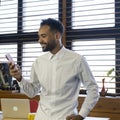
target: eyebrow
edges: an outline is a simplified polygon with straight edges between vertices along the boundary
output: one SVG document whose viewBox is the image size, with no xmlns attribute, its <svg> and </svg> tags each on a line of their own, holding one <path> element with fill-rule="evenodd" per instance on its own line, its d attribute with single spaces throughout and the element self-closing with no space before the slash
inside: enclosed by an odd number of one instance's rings
<svg viewBox="0 0 120 120">
<path fill-rule="evenodd" d="M 38 34 L 38 36 L 43 36 L 48 34 Z"/>
</svg>

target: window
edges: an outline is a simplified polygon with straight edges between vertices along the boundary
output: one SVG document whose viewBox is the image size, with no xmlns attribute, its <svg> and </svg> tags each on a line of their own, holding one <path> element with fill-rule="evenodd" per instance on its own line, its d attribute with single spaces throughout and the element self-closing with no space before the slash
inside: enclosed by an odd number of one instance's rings
<svg viewBox="0 0 120 120">
<path fill-rule="evenodd" d="M 8 62 L 6 58 L 5 59 L 5 54 L 10 53 L 16 63 L 17 63 L 17 44 L 13 43 L 9 44 L 0 44 L 0 62 Z"/>
<path fill-rule="evenodd" d="M 112 27 L 115 26 L 115 5 L 114 0 L 99 0 L 101 1 L 95 0 L 73 0 L 72 9 L 72 25 L 73 29 L 77 29 L 94 28 L 108 27 Z"/>
<path fill-rule="evenodd" d="M 30 42 L 32 43 L 24 43 L 23 46 L 23 52 L 22 67 L 22 72 L 24 77 L 28 80 L 30 79 L 30 73 L 32 64 L 38 56 L 43 55 L 41 54 L 45 54 L 42 52 L 42 49 L 39 43 L 35 42 L 37 43 L 33 42 Z"/>
<path fill-rule="evenodd" d="M 0 34 L 15 33 L 17 33 L 17 5 L 18 1 L 16 0 L 1 0 L 0 9 Z"/>
<path fill-rule="evenodd" d="M 29 32 L 38 32 L 38 30 L 40 26 L 41 20 L 51 17 L 52 18 L 58 19 L 59 15 L 59 7 L 58 0 L 55 1 L 51 0 L 34 0 L 36 1 L 30 0 L 23 0 L 23 31 L 24 33 Z M 25 78 L 29 80 L 31 67 L 34 60 L 39 56 L 43 54 L 42 49 L 39 43 L 35 42 L 29 42 L 30 38 L 31 39 L 28 35 L 28 41 L 24 42 L 23 44 L 23 48 L 22 65 L 22 71 Z M 32 38 L 32 41 L 36 41 L 37 38 L 37 34 L 33 40 Z"/>
<path fill-rule="evenodd" d="M 120 4 L 119 0 L 64 0 L 33 0 L 21 0 L 23 1 L 17 0 L 1 0 L 0 13 L 0 56 L 0 61 L 7 61 L 4 56 L 6 52 L 10 52 L 15 61 L 20 64 L 22 68 L 22 72 L 25 78 L 28 80 L 30 76 L 30 72 L 33 61 L 39 56 L 43 54 L 41 47 L 37 41 L 38 37 L 37 33 L 42 19 L 50 17 L 57 19 L 60 19 L 63 23 L 65 27 L 65 33 L 63 37 L 63 42 L 66 46 L 66 47 L 79 53 L 85 56 L 99 86 L 100 90 L 102 86 L 102 78 L 105 78 L 105 87 L 108 88 L 108 93 L 116 93 L 120 96 L 120 80 L 116 78 L 112 80 L 110 78 L 116 76 L 116 72 L 120 71 L 119 62 L 120 64 L 120 31 L 119 33 L 120 25 Z M 112 68 L 116 69 L 110 77 L 106 76 L 106 73 Z"/>
<path fill-rule="evenodd" d="M 34 0 L 36 1 L 30 0 L 22 0 L 24 1 L 23 4 L 23 29 L 24 32 L 28 32 L 37 31 L 39 28 L 41 20 L 44 19 L 51 17 L 57 19 L 58 19 L 58 0 Z"/>
<path fill-rule="evenodd" d="M 115 18 L 117 13 L 115 13 L 115 1 L 113 0 L 106 1 L 104 0 L 97 1 L 99 0 L 70 0 L 72 1 L 71 6 L 71 10 L 70 8 L 70 4 L 71 3 L 67 2 L 67 7 L 71 13 L 67 11 L 67 27 L 66 25 L 67 30 L 66 34 L 67 38 L 66 45 L 67 43 L 67 47 L 75 51 L 76 52 L 85 56 L 98 84 L 99 88 L 99 92 L 101 90 L 102 86 L 102 79 L 105 78 L 105 86 L 108 93 L 116 93 L 117 90 L 116 85 L 117 84 L 116 79 L 111 80 L 112 77 L 115 76 L 115 70 L 111 75 L 112 76 L 107 76 L 107 72 L 112 69 L 116 70 L 117 65 L 116 64 L 116 36 L 115 38 L 116 33 L 112 32 L 118 28 L 115 28 L 116 24 L 116 18 Z"/>
<path fill-rule="evenodd" d="M 101 39 L 97 39 L 99 40 L 94 39 L 90 40 L 91 39 L 87 40 L 83 40 L 83 41 L 76 40 L 72 42 L 72 49 L 78 53 L 83 55 L 85 56 L 90 67 L 92 71 L 96 81 L 97 81 L 99 87 L 101 90 L 102 84 L 102 82 L 101 82 L 104 77 L 105 79 L 105 84 L 106 82 L 105 87 L 107 91 L 108 88 L 108 92 L 111 93 L 115 93 L 115 80 L 114 78 L 111 82 L 111 78 L 107 76 L 108 71 L 112 69 L 113 67 L 115 70 L 115 40 L 113 40 L 107 39 L 109 40 Z M 113 75 L 115 76 L 115 72 Z"/>
</svg>

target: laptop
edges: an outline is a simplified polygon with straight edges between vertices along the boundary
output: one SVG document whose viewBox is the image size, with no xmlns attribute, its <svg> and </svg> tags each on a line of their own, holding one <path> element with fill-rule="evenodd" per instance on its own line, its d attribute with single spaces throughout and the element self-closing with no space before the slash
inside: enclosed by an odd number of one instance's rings
<svg viewBox="0 0 120 120">
<path fill-rule="evenodd" d="M 3 114 L 3 120 L 28 120 L 28 113 L 30 113 L 30 104 L 29 99 L 21 99 L 7 98 L 1 98 L 1 107 Z"/>
</svg>

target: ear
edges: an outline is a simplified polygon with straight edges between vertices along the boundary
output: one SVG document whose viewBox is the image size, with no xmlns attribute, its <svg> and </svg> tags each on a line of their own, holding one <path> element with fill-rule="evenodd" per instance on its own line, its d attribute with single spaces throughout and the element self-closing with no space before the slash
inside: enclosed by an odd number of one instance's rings
<svg viewBox="0 0 120 120">
<path fill-rule="evenodd" d="M 61 37 L 60 31 L 59 33 L 58 31 L 55 35 L 56 40 L 59 40 Z"/>
</svg>

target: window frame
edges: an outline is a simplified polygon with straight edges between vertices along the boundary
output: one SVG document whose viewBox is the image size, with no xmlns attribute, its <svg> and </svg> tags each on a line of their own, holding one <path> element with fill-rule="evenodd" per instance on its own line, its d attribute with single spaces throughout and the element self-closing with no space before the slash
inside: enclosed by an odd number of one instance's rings
<svg viewBox="0 0 120 120">
<path fill-rule="evenodd" d="M 72 27 L 66 28 L 66 40 L 69 39 L 69 41 L 71 41 L 75 39 L 83 40 L 84 39 L 96 39 L 94 38 L 98 39 L 102 38 L 104 39 L 111 38 L 115 39 L 116 43 L 116 57 L 115 55 L 116 59 L 115 61 L 116 65 L 116 70 L 119 70 L 120 72 L 119 62 L 120 64 L 119 59 L 117 62 L 117 58 L 120 59 L 120 55 L 117 53 L 120 53 L 119 46 L 118 48 L 117 45 L 118 42 L 118 47 L 120 43 L 119 41 L 120 35 L 118 30 L 120 29 L 120 14 L 116 14 L 119 12 L 120 12 L 120 7 L 119 9 L 120 4 L 119 0 L 115 0 L 115 26 L 113 27 L 108 27 L 104 28 L 106 30 L 103 30 L 103 28 L 96 28 L 82 29 L 72 29 Z M 72 16 L 72 12 L 69 11 L 72 11 L 72 0 L 69 0 L 69 5 L 66 1 L 67 8 L 66 13 L 67 11 L 66 15 L 67 17 L 66 22 L 67 20 L 67 25 L 65 26 L 72 26 L 72 18 L 68 16 Z M 69 49 L 72 49 L 72 45 L 71 43 L 66 41 L 66 47 Z M 120 88 L 120 83 L 118 82 L 120 82 L 116 77 L 116 84 L 115 86 L 119 88 Z M 120 89 L 117 89 L 115 94 L 120 93 Z M 69 33 L 71 33 L 70 37 L 69 38 Z M 74 37 L 72 36 L 77 35 Z M 97 33 L 97 37 L 96 35 Z"/>
<path fill-rule="evenodd" d="M 120 14 L 116 14 L 116 13 L 120 12 L 120 7 L 119 9 L 120 4 L 119 0 L 115 0 L 115 23 L 115 27 L 110 27 L 109 30 L 106 31 L 101 28 L 97 28 L 91 29 L 89 30 L 91 31 L 85 31 L 84 29 L 78 29 L 66 28 L 66 26 L 71 26 L 71 21 L 72 19 L 68 16 L 72 16 L 72 13 L 70 12 L 72 8 L 72 0 L 69 0 L 69 4 L 68 5 L 67 0 L 59 0 L 59 20 L 63 21 L 63 23 L 65 27 L 65 32 L 63 37 L 63 41 L 65 45 L 69 50 L 70 48 L 71 50 L 72 46 L 71 42 L 67 42 L 66 40 L 68 39 L 72 41 L 74 38 L 75 37 L 68 37 L 69 32 L 72 30 L 72 31 L 71 35 L 76 34 L 76 35 L 81 34 L 83 35 L 74 39 L 86 39 L 91 38 L 89 39 L 95 38 L 93 39 L 102 38 L 107 38 L 109 37 L 114 38 L 116 39 L 116 66 L 119 66 L 119 61 L 117 61 L 117 59 L 120 59 L 120 55 L 117 53 L 120 53 L 119 47 L 120 41 L 119 43 L 120 36 L 119 32 L 120 26 Z M 23 33 L 22 30 L 23 30 L 22 25 L 23 20 L 21 16 L 23 16 L 23 0 L 18 0 L 18 21 L 17 26 L 20 26 L 18 27 L 17 28 L 17 33 L 13 34 L 4 34 L 0 35 L 0 43 L 9 43 L 14 42 L 18 44 L 17 55 L 17 62 L 21 67 L 22 65 L 23 64 L 19 61 L 22 61 L 22 54 L 23 46 L 22 46 L 24 42 L 32 42 L 37 41 L 38 37 L 37 32 L 31 32 Z M 120 88 L 120 83 L 117 83 L 118 80 L 116 78 L 116 87 L 118 87 Z M 117 89 L 116 93 L 120 93 L 120 89 L 118 91 Z M 89 33 L 88 32 L 90 33 L 88 34 L 92 34 L 92 36 L 90 35 L 85 36 Z M 116 67 L 116 70 L 119 70 L 119 67 Z M 93 34 L 98 34 L 98 36 L 96 36 Z M 108 29 L 108 27 L 105 28 Z M 108 34 L 103 34 L 106 33 Z M 116 29 L 118 30 L 115 30 Z M 30 38 L 32 39 L 29 39 Z"/>
</svg>

